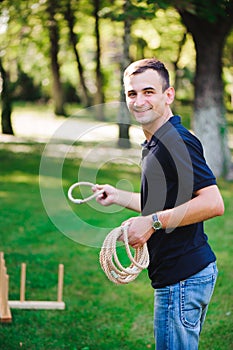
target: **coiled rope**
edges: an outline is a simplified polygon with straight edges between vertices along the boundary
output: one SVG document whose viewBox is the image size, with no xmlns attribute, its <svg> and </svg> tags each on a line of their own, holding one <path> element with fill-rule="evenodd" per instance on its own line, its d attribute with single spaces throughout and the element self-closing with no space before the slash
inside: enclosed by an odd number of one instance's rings
<svg viewBox="0 0 233 350">
<path fill-rule="evenodd" d="M 134 249 L 134 255 L 132 255 L 128 242 L 128 229 L 129 225 L 123 225 L 125 226 L 118 227 L 109 232 L 104 241 L 100 251 L 99 259 L 101 267 L 108 279 L 116 284 L 126 284 L 136 279 L 142 270 L 147 268 L 149 264 L 149 255 L 146 243 L 140 247 Z M 70 187 L 68 191 L 68 198 L 73 202 L 77 204 L 81 204 L 89 201 L 104 193 L 104 190 L 98 191 L 92 195 L 84 199 L 73 198 L 72 192 L 75 188 L 82 185 L 94 187 L 94 184 L 89 182 L 77 182 Z M 119 260 L 117 253 L 117 242 L 120 236 L 122 235 L 127 255 L 131 263 L 129 267 L 124 267 Z"/>
<path fill-rule="evenodd" d="M 103 243 L 100 253 L 100 263 L 102 268 L 109 280 L 117 284 L 126 284 L 136 279 L 140 272 L 144 269 L 148 267 L 149 263 L 149 256 L 146 242 L 143 246 L 135 249 L 134 257 L 131 253 L 130 248 L 128 242 L 128 224 L 114 229 L 107 235 Z M 118 239 L 122 234 L 123 236 L 124 244 L 128 257 L 131 262 L 130 266 L 126 268 L 122 266 L 118 258 L 116 248 L 116 243 Z"/>
</svg>

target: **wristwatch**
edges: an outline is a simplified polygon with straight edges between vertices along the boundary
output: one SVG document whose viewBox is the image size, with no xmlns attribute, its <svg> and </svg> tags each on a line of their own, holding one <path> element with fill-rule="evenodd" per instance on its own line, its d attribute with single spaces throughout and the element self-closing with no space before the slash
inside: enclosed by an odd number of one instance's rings
<svg viewBox="0 0 233 350">
<path fill-rule="evenodd" d="M 162 229 L 162 224 L 159 220 L 157 214 L 152 214 L 152 219 L 153 221 L 152 226 L 154 229 L 156 231 L 160 229 Z"/>
</svg>

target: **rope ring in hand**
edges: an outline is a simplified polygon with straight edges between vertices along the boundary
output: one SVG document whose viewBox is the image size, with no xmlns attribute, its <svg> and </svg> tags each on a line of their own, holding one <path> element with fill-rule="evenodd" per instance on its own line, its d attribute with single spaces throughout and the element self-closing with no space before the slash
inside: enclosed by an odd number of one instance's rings
<svg viewBox="0 0 233 350">
<path fill-rule="evenodd" d="M 100 190 L 88 197 L 83 199 L 75 198 L 73 197 L 72 193 L 75 188 L 81 186 L 89 186 L 91 187 L 96 186 L 92 183 L 88 182 L 79 182 L 75 183 L 71 186 L 70 187 L 68 191 L 68 197 L 72 202 L 76 204 L 80 204 L 85 203 L 91 200 L 104 193 L 104 190 Z"/>
</svg>

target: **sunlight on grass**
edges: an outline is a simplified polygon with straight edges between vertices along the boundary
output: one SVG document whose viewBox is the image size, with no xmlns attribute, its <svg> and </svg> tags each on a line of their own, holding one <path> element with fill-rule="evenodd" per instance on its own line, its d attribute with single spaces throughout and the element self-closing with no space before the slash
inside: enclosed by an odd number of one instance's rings
<svg viewBox="0 0 233 350">
<path fill-rule="evenodd" d="M 19 299 L 20 266 L 22 262 L 27 262 L 27 274 L 26 295 L 28 299 L 43 300 L 54 300 L 56 293 L 57 265 L 62 262 L 65 266 L 64 287 L 64 299 L 66 306 L 65 311 L 38 311 L 12 310 L 13 323 L 8 325 L 0 324 L 1 348 L 15 350 L 20 348 L 42 350 L 47 349 L 88 350 L 142 350 L 154 348 L 153 331 L 153 290 L 147 275 L 147 271 L 143 271 L 133 283 L 125 286 L 116 286 L 107 279 L 99 264 L 99 247 L 92 247 L 68 238 L 56 227 L 48 216 L 42 202 L 38 180 L 41 155 L 41 147 L 36 148 L 32 145 L 33 153 L 16 153 L 4 148 L 0 149 L 1 175 L 0 246 L 0 251 L 4 251 L 7 269 L 10 276 L 10 299 Z M 233 273 L 232 248 L 232 233 L 233 183 L 219 180 L 220 188 L 224 196 L 226 211 L 225 216 L 207 221 L 205 227 L 211 244 L 217 255 L 219 274 L 212 302 L 210 305 L 200 344 L 200 350 L 224 350 L 233 348 L 232 330 L 233 326 L 233 300 L 232 287 Z M 89 205 L 77 206 L 67 202 L 70 211 L 95 228 L 92 238 L 102 241 L 100 227 L 116 227 L 124 220 L 132 215 L 131 211 L 124 209 L 112 213 L 102 210 L 94 201 Z M 69 187 L 75 180 L 75 175 L 81 160 L 77 158 L 65 160 L 62 181 L 54 176 L 41 178 L 48 194 L 54 196 L 54 213 L 68 226 L 70 225 L 68 216 L 56 196 L 56 189 L 60 184 L 65 198 Z M 97 180 L 101 183 L 109 183 L 127 186 L 127 180 L 139 192 L 140 186 L 140 170 L 137 164 L 129 166 L 122 164 L 106 164 L 98 171 Z M 79 228 L 83 240 L 91 234 L 87 229 Z M 120 248 L 122 261 L 128 266 L 128 261 L 124 250 Z M 56 165 L 56 159 L 49 163 L 52 171 Z M 82 195 L 78 191 L 77 196 Z"/>
<path fill-rule="evenodd" d="M 30 175 L 30 176 L 16 171 L 16 172 L 10 175 L 0 176 L 0 181 L 5 181 L 11 183 L 22 183 L 33 184 L 38 183 L 39 176 L 34 176 Z"/>
</svg>

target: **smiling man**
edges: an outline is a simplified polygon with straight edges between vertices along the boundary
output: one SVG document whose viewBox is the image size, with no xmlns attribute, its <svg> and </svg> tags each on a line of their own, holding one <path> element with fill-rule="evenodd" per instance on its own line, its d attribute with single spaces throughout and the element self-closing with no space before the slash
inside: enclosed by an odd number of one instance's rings
<svg viewBox="0 0 233 350">
<path fill-rule="evenodd" d="M 153 124 L 153 128 L 158 128 L 173 116 L 172 112 L 169 105 L 173 102 L 175 93 L 173 88 L 169 86 L 169 80 L 162 78 L 156 70 L 148 69 L 144 71 L 144 67 L 138 70 L 142 73 L 130 74 L 130 68 L 125 71 L 124 82 L 126 90 L 126 99 L 129 110 L 134 116 L 136 120 L 142 125 L 145 132 L 149 131 L 149 139 L 151 136 L 152 129 L 143 126 Z"/>
<path fill-rule="evenodd" d="M 127 106 L 137 122 L 141 124 L 145 137 L 142 152 L 141 193 L 131 193 L 117 189 L 109 185 L 95 185 L 94 191 L 104 189 L 105 193 L 96 198 L 99 203 L 106 206 L 114 203 L 131 209 L 142 214 L 137 217 L 133 217 L 123 223 L 129 225 L 128 234 L 129 243 L 132 247 L 137 248 L 147 242 L 150 258 L 148 272 L 154 292 L 154 331 L 157 350 L 194 350 L 198 349 L 199 338 L 216 281 L 217 275 L 216 257 L 208 242 L 208 238 L 204 231 L 204 221 L 213 217 L 224 214 L 224 206 L 222 198 L 217 186 L 215 177 L 205 161 L 201 143 L 195 136 L 182 126 L 180 116 L 174 115 L 171 109 L 171 105 L 175 97 L 175 89 L 169 85 L 169 74 L 163 63 L 155 59 L 145 59 L 132 63 L 124 72 L 124 83 Z"/>
</svg>

